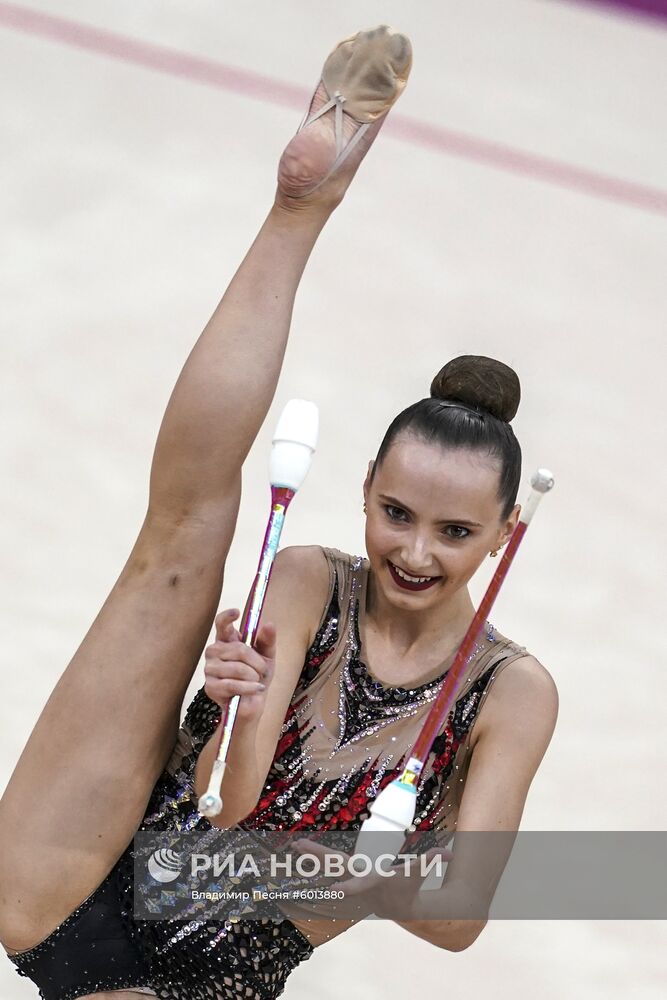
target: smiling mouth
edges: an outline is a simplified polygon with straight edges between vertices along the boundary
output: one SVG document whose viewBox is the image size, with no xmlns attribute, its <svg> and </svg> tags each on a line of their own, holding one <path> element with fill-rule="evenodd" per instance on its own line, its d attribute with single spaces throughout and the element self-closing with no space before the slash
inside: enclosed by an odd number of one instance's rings
<svg viewBox="0 0 667 1000">
<path fill-rule="evenodd" d="M 401 589 L 413 591 L 422 591 L 431 587 L 439 581 L 442 577 L 418 577 L 409 575 L 388 560 L 386 560 L 393 580 Z"/>
</svg>

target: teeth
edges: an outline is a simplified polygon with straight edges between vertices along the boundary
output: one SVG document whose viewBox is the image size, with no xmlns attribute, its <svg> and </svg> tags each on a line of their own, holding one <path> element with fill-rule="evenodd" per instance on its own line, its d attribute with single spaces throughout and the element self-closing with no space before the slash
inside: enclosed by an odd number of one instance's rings
<svg viewBox="0 0 667 1000">
<path fill-rule="evenodd" d="M 392 565 L 397 575 L 408 582 L 415 583 L 421 583 L 426 582 L 434 578 L 431 577 L 416 577 L 410 576 L 401 570 L 393 564 Z"/>
</svg>

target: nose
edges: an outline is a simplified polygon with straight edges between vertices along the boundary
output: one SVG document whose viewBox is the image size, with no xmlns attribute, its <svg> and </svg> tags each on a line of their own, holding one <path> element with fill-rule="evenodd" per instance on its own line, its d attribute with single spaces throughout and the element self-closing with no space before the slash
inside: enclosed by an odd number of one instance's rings
<svg viewBox="0 0 667 1000">
<path fill-rule="evenodd" d="M 419 576 L 433 575 L 432 566 L 432 560 L 428 535 L 424 532 L 414 531 L 404 538 L 400 553 L 403 569 L 412 575 Z"/>
</svg>

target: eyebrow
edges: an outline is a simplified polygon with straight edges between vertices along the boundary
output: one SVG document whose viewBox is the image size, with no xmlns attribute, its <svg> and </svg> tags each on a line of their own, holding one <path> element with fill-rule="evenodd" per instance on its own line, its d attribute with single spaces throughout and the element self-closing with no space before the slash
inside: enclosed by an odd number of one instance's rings
<svg viewBox="0 0 667 1000">
<path fill-rule="evenodd" d="M 484 527 L 481 523 L 462 518 L 448 518 L 437 522 L 439 524 L 452 524 L 470 527 Z M 413 514 L 414 512 L 404 503 L 396 498 L 380 493 L 379 498 L 386 501 L 390 504 L 398 507 L 404 510 L 408 513 Z"/>
</svg>

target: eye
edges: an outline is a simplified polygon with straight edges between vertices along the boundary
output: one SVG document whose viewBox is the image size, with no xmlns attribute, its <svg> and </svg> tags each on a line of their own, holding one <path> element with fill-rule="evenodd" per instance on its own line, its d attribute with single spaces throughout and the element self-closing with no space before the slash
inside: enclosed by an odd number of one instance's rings
<svg viewBox="0 0 667 1000">
<path fill-rule="evenodd" d="M 401 508 L 395 505 L 389 504 L 385 504 L 384 509 L 389 519 L 393 521 L 404 521 L 408 518 L 406 512 Z"/>
<path fill-rule="evenodd" d="M 462 539 L 468 536 L 470 533 L 469 529 L 460 525 L 448 525 L 443 532 L 453 539 Z"/>
</svg>

